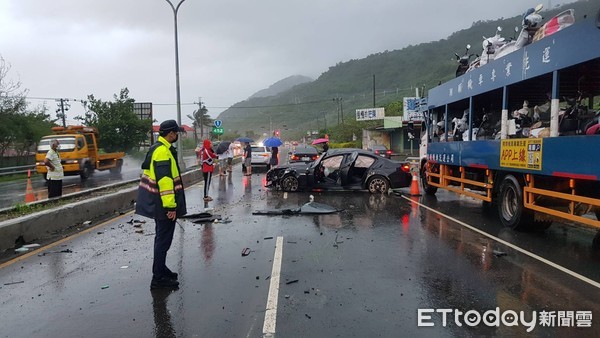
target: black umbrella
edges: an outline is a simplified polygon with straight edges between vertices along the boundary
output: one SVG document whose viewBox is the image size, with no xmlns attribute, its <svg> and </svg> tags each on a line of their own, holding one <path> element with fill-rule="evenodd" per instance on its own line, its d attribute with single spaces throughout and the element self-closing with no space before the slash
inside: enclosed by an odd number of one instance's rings
<svg viewBox="0 0 600 338">
<path fill-rule="evenodd" d="M 253 139 L 246 137 L 239 137 L 237 140 L 237 141 L 242 142 L 249 143 L 253 143 L 254 141 Z"/>
<path fill-rule="evenodd" d="M 217 146 L 216 150 L 216 154 L 221 154 L 225 153 L 228 149 L 231 142 L 227 141 L 223 141 Z"/>
</svg>

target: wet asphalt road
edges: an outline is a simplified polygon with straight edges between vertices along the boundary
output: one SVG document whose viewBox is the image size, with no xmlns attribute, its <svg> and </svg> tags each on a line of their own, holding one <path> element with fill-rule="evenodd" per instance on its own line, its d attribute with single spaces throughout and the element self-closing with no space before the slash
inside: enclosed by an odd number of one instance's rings
<svg viewBox="0 0 600 338">
<path fill-rule="evenodd" d="M 434 327 L 418 327 L 417 309 L 450 309 L 486 311 L 495 309 L 523 311 L 529 321 L 532 311 L 593 311 L 592 328 L 542 327 L 538 323 L 531 336 L 600 337 L 600 293 L 598 288 L 505 246 L 402 197 L 373 195 L 366 193 L 313 193 L 315 200 L 345 210 L 336 214 L 316 216 L 255 216 L 250 213 L 255 210 L 297 207 L 308 201 L 309 193 L 283 193 L 264 190 L 264 173 L 243 178 L 237 165 L 232 176 L 214 178 L 211 194 L 215 200 L 207 206 L 232 222 L 200 225 L 181 219 L 167 261 L 171 269 L 180 273 L 181 289 L 171 292 L 149 290 L 152 260 L 153 222 L 149 220 L 138 229 L 126 221 L 143 218 L 132 214 L 89 228 L 88 232 L 25 256 L 19 261 L 6 263 L 0 270 L 0 299 L 1 337 L 262 337 L 277 237 L 283 237 L 281 268 L 276 321 L 276 337 L 321 337 L 478 336 L 482 335 L 521 336 L 526 334 L 524 325 L 495 327 L 459 325 L 449 318 L 447 327 L 443 327 L 441 314 L 433 315 Z M 519 233 L 501 229 L 496 218 L 485 213 L 478 202 L 439 191 L 437 198 L 421 197 L 420 202 L 599 282 L 599 250 L 594 244 L 595 230 L 558 225 L 543 233 Z M 201 212 L 204 208 L 201 183 L 187 189 L 189 213 Z M 250 255 L 242 257 L 243 248 L 250 248 Z"/>
</svg>

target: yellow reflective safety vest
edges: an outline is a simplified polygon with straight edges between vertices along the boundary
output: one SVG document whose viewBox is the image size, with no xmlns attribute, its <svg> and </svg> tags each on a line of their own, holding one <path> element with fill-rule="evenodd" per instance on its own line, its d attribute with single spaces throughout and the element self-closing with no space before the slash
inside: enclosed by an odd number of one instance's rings
<svg viewBox="0 0 600 338">
<path fill-rule="evenodd" d="M 138 194 L 136 204 L 136 214 L 156 219 L 167 220 L 166 212 L 175 210 L 179 218 L 187 213 L 183 183 L 180 174 L 180 170 L 177 161 L 177 150 L 163 137 L 159 136 L 157 142 L 150 148 L 142 165 L 143 172 L 138 189 Z"/>
</svg>

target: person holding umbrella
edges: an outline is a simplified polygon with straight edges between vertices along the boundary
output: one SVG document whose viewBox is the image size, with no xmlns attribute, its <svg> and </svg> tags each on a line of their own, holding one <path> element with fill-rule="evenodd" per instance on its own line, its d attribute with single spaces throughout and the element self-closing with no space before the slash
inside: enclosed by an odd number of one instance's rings
<svg viewBox="0 0 600 338">
<path fill-rule="evenodd" d="M 229 149 L 231 142 L 225 141 L 223 141 L 217 146 L 216 153 L 218 155 L 219 165 L 219 176 L 226 176 L 225 172 L 226 160 L 228 159 L 228 155 Z"/>
<path fill-rule="evenodd" d="M 323 144 L 323 153 L 327 152 L 329 148 L 328 141 L 329 143 L 329 141 L 328 137 L 324 138 L 319 138 L 315 140 L 311 143 L 312 145 Z"/>
<path fill-rule="evenodd" d="M 270 166 L 270 170 L 278 165 L 278 147 L 271 147 L 271 157 L 269 162 Z"/>
<path fill-rule="evenodd" d="M 282 145 L 283 143 L 279 138 L 273 137 L 269 137 L 263 141 L 263 145 L 269 147 L 271 147 L 271 154 L 270 163 L 269 161 L 270 168 L 272 168 L 278 165 L 278 147 Z"/>
</svg>

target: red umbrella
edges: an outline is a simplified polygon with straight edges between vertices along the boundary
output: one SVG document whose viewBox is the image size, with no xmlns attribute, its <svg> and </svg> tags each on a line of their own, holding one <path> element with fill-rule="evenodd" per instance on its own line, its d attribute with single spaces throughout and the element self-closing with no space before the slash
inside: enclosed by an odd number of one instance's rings
<svg viewBox="0 0 600 338">
<path fill-rule="evenodd" d="M 310 144 L 314 145 L 318 144 L 325 143 L 329 142 L 329 139 L 325 138 L 319 138 L 312 141 L 312 143 Z"/>
</svg>

